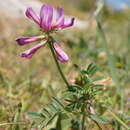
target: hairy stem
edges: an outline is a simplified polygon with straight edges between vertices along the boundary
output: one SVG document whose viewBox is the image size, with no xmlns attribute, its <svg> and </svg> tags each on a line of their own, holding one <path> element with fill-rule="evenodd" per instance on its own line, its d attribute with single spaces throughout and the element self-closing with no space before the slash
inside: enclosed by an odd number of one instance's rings
<svg viewBox="0 0 130 130">
<path fill-rule="evenodd" d="M 85 130 L 85 113 L 82 114 L 81 126 L 81 130 Z"/>
<path fill-rule="evenodd" d="M 52 37 L 50 41 L 49 39 L 49 46 L 53 56 L 55 62 L 58 70 L 63 80 L 68 88 L 69 88 L 69 84 L 62 71 L 59 63 L 56 57 L 54 50 L 52 46 Z"/>
<path fill-rule="evenodd" d="M 98 126 L 99 130 L 103 130 L 102 129 L 98 122 L 94 120 L 90 117 L 91 120 Z"/>
</svg>

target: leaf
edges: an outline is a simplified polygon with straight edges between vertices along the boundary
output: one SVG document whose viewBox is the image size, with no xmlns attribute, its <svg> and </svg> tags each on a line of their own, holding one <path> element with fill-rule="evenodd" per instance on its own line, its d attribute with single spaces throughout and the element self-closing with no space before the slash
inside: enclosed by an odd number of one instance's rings
<svg viewBox="0 0 130 130">
<path fill-rule="evenodd" d="M 103 85 L 95 85 L 91 86 L 92 88 L 101 89 L 105 86 Z"/>
<path fill-rule="evenodd" d="M 87 74 L 89 73 L 85 70 L 82 70 L 82 74 Z"/>
<path fill-rule="evenodd" d="M 34 112 L 28 112 L 27 115 L 31 118 L 43 118 L 43 117 L 40 113 Z"/>
<path fill-rule="evenodd" d="M 104 124 L 109 123 L 106 119 L 102 119 L 104 118 L 97 116 L 99 115 L 94 114 L 90 116 L 92 117 L 91 118 L 99 123 L 100 123 Z"/>
<path fill-rule="evenodd" d="M 43 122 L 38 130 L 41 130 L 46 126 L 54 119 L 57 114 L 53 114 L 50 118 L 47 119 Z"/>
<path fill-rule="evenodd" d="M 80 67 L 76 64 L 74 64 L 75 69 L 78 71 L 80 71 Z"/>
<path fill-rule="evenodd" d="M 87 69 L 87 73 L 93 75 L 97 70 L 97 66 L 92 63 L 90 64 L 89 65 Z"/>
<path fill-rule="evenodd" d="M 51 117 L 51 115 L 46 108 L 43 108 L 41 112 L 41 114 L 43 114 L 46 118 Z"/>
<path fill-rule="evenodd" d="M 31 128 L 34 128 L 40 125 L 42 121 L 41 120 L 37 120 L 35 121 L 31 124 Z"/>
<path fill-rule="evenodd" d="M 93 65 L 93 63 L 92 63 L 88 65 L 87 70 L 88 72 L 90 70 Z"/>
<path fill-rule="evenodd" d="M 52 100 L 56 107 L 56 108 L 63 109 L 64 109 L 64 106 L 57 98 L 53 97 Z"/>
<path fill-rule="evenodd" d="M 49 104 L 48 107 L 51 111 L 57 113 L 55 112 L 59 112 L 58 111 L 54 105 L 53 104 Z"/>
<path fill-rule="evenodd" d="M 63 99 L 66 99 L 71 97 L 77 94 L 74 92 L 68 92 L 68 91 L 64 93 L 64 95 Z"/>
</svg>

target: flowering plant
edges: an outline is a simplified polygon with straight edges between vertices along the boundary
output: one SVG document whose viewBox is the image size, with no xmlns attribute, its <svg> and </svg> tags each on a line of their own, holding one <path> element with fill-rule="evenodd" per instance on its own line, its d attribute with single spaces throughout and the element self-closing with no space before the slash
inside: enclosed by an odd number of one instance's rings
<svg viewBox="0 0 130 130">
<path fill-rule="evenodd" d="M 68 83 L 68 82 L 62 71 L 62 70 L 58 61 L 63 62 L 67 62 L 69 59 L 67 54 L 62 50 L 60 46 L 56 41 L 51 35 L 52 33 L 65 28 L 70 27 L 74 25 L 74 18 L 70 18 L 69 20 L 65 21 L 65 18 L 63 14 L 63 9 L 61 8 L 57 8 L 57 12 L 56 19 L 54 13 L 54 9 L 49 5 L 46 4 L 41 7 L 40 14 L 39 16 L 34 12 L 32 8 L 28 8 L 25 13 L 27 17 L 35 22 L 43 32 L 43 35 L 30 37 L 20 37 L 16 39 L 16 40 L 20 46 L 22 46 L 31 43 L 31 42 L 40 41 L 40 43 L 25 51 L 21 53 L 21 57 L 28 58 L 32 58 L 32 57 L 39 49 L 47 44 L 49 44 L 50 49 L 51 51 L 57 67 L 60 74 L 67 87 L 67 89 L 63 92 L 63 96 L 61 99 L 54 97 L 52 97 L 52 102 L 49 104 L 39 112 L 28 112 L 28 116 L 35 119 L 31 125 L 30 128 L 35 128 L 39 130 L 42 130 L 43 128 L 47 129 L 47 127 L 51 122 L 53 120 L 57 117 L 55 122 L 56 122 L 55 128 L 51 129 L 58 130 L 62 130 L 62 122 L 64 122 L 64 120 L 69 120 L 69 123 L 67 127 L 68 129 L 77 130 L 86 130 L 87 128 L 87 123 L 85 122 L 92 122 L 101 130 L 102 130 L 102 124 L 113 124 L 108 119 L 104 119 L 104 117 L 100 117 L 95 110 L 95 106 L 98 104 L 99 106 L 99 97 L 102 96 L 103 91 L 104 89 L 105 91 L 104 86 L 106 87 L 109 83 L 111 80 L 111 78 L 106 78 L 102 80 L 97 80 L 93 78 L 93 77 L 97 70 L 97 68 L 95 64 L 89 64 L 87 68 L 85 69 L 81 69 L 76 63 L 74 66 L 79 75 L 77 77 L 76 75 L 73 83 Z M 97 19 L 96 18 L 97 25 L 100 35 L 106 45 L 107 47 L 107 43 L 106 38 L 99 20 Z M 111 111 L 109 109 L 108 111 L 117 121 L 119 123 L 127 129 L 129 129 L 129 127 L 119 118 Z M 99 6 L 100 8 L 95 12 L 94 17 L 97 16 L 100 11 L 102 7 L 103 6 Z M 109 52 L 106 46 L 106 51 L 108 56 L 110 56 Z M 104 102 L 103 107 L 107 110 L 107 106 Z M 20 109 L 19 112 L 20 114 Z"/>
<path fill-rule="evenodd" d="M 18 43 L 18 44 L 22 46 L 30 43 L 33 42 L 37 41 L 41 41 L 40 43 L 21 53 L 21 57 L 28 58 L 32 58 L 33 54 L 42 47 L 45 46 L 46 43 L 50 42 L 50 38 L 51 39 L 53 50 L 54 48 L 55 54 L 56 56 L 59 61 L 64 62 L 68 61 L 69 59 L 67 55 L 60 47 L 57 42 L 54 42 L 53 38 L 49 35 L 52 33 L 61 29 L 62 29 L 73 26 L 74 22 L 74 18 L 71 18 L 66 21 L 63 13 L 63 9 L 61 8 L 57 8 L 57 14 L 55 19 L 54 14 L 54 9 L 49 5 L 46 4 L 41 7 L 40 14 L 39 16 L 36 14 L 32 8 L 27 8 L 26 12 L 25 13 L 27 17 L 35 22 L 44 33 L 45 34 L 40 36 L 26 37 L 22 37 L 16 38 L 16 40 Z"/>
</svg>

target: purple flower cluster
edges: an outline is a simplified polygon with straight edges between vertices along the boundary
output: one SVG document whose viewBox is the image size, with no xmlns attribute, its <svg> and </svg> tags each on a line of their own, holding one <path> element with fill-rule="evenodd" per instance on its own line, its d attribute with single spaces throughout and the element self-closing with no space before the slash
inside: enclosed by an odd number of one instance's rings
<svg viewBox="0 0 130 130">
<path fill-rule="evenodd" d="M 36 14 L 32 8 L 27 8 L 26 12 L 25 13 L 27 17 L 35 22 L 39 26 L 42 31 L 48 34 L 54 31 L 61 30 L 59 29 L 64 29 L 64 28 L 72 26 L 74 23 L 74 18 L 71 18 L 66 21 L 65 20 L 62 8 L 57 8 L 57 14 L 55 19 L 54 14 L 54 9 L 49 5 L 46 4 L 41 7 L 40 14 L 39 16 Z M 22 51 L 21 57 L 30 58 L 32 57 L 34 53 L 46 44 L 47 42 L 46 36 L 42 35 L 42 36 L 24 37 L 15 38 L 17 39 L 15 40 L 19 43 L 18 44 L 22 46 L 32 42 L 39 41 L 39 40 L 42 41 L 38 44 L 27 50 L 23 52 Z M 69 59 L 66 53 L 61 49 L 59 45 L 55 42 L 54 44 L 53 42 L 53 47 L 58 60 L 62 62 L 66 62 Z"/>
<path fill-rule="evenodd" d="M 54 10 L 50 5 L 46 5 L 46 4 L 42 6 L 40 11 L 40 15 L 39 16 L 37 15 L 36 14 L 33 10 L 32 8 L 28 8 L 26 11 L 26 13 L 25 13 L 28 18 L 32 20 L 39 25 L 39 26 L 43 31 L 47 32 L 57 29 L 55 30 L 60 29 L 61 29 L 72 26 L 74 23 L 74 18 L 71 18 L 66 21 L 65 20 L 63 12 L 63 9 L 61 8 L 57 8 L 57 15 L 55 19 L 54 16 Z"/>
</svg>

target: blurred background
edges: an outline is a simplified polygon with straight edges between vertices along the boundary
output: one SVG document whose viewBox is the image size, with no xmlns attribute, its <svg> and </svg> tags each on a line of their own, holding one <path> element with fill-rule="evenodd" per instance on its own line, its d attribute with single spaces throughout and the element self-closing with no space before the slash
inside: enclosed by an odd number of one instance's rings
<svg viewBox="0 0 130 130">
<path fill-rule="evenodd" d="M 24 59 L 19 56 L 20 52 L 25 50 L 31 46 L 32 44 L 22 47 L 18 46 L 14 39 L 20 36 L 35 36 L 41 33 L 39 29 L 33 22 L 26 18 L 24 13 L 27 7 L 32 7 L 38 13 L 42 4 L 47 3 L 55 7 L 60 7 L 64 8 L 65 15 L 71 17 L 75 17 L 76 21 L 75 26 L 68 29 L 63 30 L 54 35 L 57 41 L 61 41 L 61 45 L 62 47 L 70 57 L 70 61 L 67 63 L 61 65 L 66 76 L 70 83 L 75 78 L 76 74 L 72 64 L 77 64 L 83 68 L 87 66 L 89 63 L 93 62 L 97 65 L 99 69 L 99 73 L 96 74 L 103 77 L 107 77 L 111 76 L 110 68 L 108 64 L 108 58 L 106 55 L 103 44 L 101 42 L 101 38 L 97 34 L 97 28 L 95 19 L 93 15 L 96 9 L 98 1 L 96 0 L 5 0 L 0 2 L 0 71 L 0 122 L 11 122 L 17 111 L 17 107 L 20 102 L 22 103 L 22 113 L 19 120 L 30 121 L 30 119 L 26 116 L 26 112 L 31 111 L 39 111 L 41 107 L 42 107 L 50 102 L 51 96 L 61 96 L 61 92 L 65 87 L 63 82 L 58 73 L 54 62 L 51 55 L 50 51 L 47 47 L 43 48 L 34 55 L 32 59 Z M 106 0 L 101 16 L 102 25 L 107 38 L 108 43 L 108 47 L 113 59 L 114 66 L 118 75 L 119 83 L 123 88 L 125 106 L 123 111 L 129 114 L 130 112 L 130 93 L 129 89 L 130 85 L 130 52 L 130 10 L 129 8 L 130 4 L 130 0 Z M 110 97 L 111 103 L 111 107 L 113 107 L 115 111 L 119 111 L 119 104 L 118 100 L 114 97 L 116 90 L 116 85 L 112 82 L 105 92 L 104 91 L 104 96 Z M 9 129 L 11 126 L 3 126 L 0 130 Z M 27 129 L 28 126 L 20 126 Z"/>
</svg>

